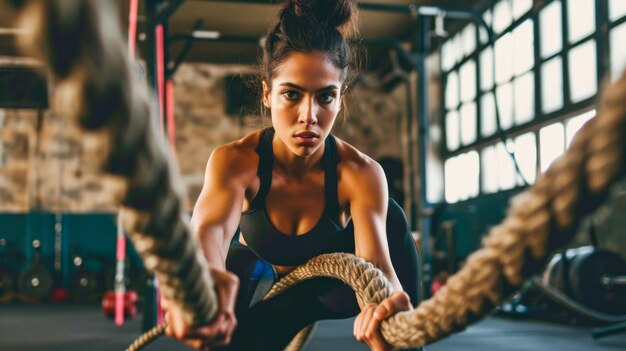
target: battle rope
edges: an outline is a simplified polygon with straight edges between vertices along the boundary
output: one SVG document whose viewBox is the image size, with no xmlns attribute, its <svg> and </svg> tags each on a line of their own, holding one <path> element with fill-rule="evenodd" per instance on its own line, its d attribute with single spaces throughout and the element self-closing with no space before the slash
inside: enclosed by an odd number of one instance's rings
<svg viewBox="0 0 626 351">
<path fill-rule="evenodd" d="M 420 347 L 438 340 L 466 327 L 470 323 L 483 316 L 518 288 L 524 280 L 540 269 L 550 253 L 570 240 L 582 216 L 599 207 L 608 193 L 611 185 L 624 174 L 626 118 L 626 71 L 619 80 L 603 92 L 600 98 L 597 116 L 586 123 L 576 136 L 568 150 L 537 181 L 535 185 L 513 199 L 508 215 L 501 224 L 491 229 L 489 235 L 484 238 L 482 248 L 471 255 L 461 270 L 450 278 L 445 286 L 432 298 L 423 302 L 413 311 L 399 313 L 384 322 L 381 327 L 384 338 L 391 344 L 399 348 Z M 341 280 L 352 287 L 365 302 L 379 302 L 390 293 L 389 286 L 378 281 L 385 277 L 372 266 L 349 254 L 330 254 L 317 257 L 288 274 L 273 287 L 268 295 L 275 296 L 297 282 L 319 276 L 333 277 Z"/>
<path fill-rule="evenodd" d="M 20 46 L 24 52 L 38 59 L 45 65 L 55 82 L 55 109 L 73 119 L 84 129 L 100 136 L 100 150 L 106 158 L 101 167 L 107 172 L 125 179 L 126 193 L 118 195 L 125 208 L 125 228 L 135 247 L 142 257 L 146 268 L 155 273 L 159 280 L 162 294 L 182 307 L 186 321 L 194 326 L 209 323 L 217 308 L 216 298 L 204 259 L 183 218 L 183 189 L 178 172 L 170 158 L 164 139 L 155 128 L 155 119 L 146 85 L 135 78 L 127 47 L 111 1 L 89 0 L 27 0 L 20 14 L 20 23 L 27 34 L 18 37 Z"/>
</svg>

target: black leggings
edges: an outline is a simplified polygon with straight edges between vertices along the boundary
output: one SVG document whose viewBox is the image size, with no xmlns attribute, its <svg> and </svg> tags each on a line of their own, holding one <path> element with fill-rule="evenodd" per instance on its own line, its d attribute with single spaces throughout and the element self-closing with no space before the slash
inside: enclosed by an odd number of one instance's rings
<svg viewBox="0 0 626 351">
<path fill-rule="evenodd" d="M 219 350 L 282 350 L 299 330 L 315 321 L 327 319 L 341 319 L 355 316 L 360 311 L 353 289 L 337 279 L 321 277 L 308 280 L 295 285 L 269 301 L 260 301 L 277 279 L 274 269 L 268 262 L 260 258 L 245 246 L 235 243 L 230 248 L 226 262 L 226 268 L 236 274 L 240 280 L 240 290 L 237 298 L 236 311 L 238 325 L 230 346 Z M 387 220 L 387 236 L 391 259 L 396 273 L 404 290 L 409 294 L 413 306 L 418 305 L 420 298 L 420 283 L 418 254 L 403 211 L 397 203 L 390 198 Z"/>
</svg>

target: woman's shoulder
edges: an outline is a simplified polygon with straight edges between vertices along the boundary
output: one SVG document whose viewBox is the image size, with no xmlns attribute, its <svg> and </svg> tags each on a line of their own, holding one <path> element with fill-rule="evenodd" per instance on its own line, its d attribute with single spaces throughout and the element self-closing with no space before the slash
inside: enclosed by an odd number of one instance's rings
<svg viewBox="0 0 626 351">
<path fill-rule="evenodd" d="M 256 154 L 256 148 L 258 144 L 260 136 L 261 131 L 259 130 L 251 133 L 241 138 L 222 145 L 218 147 L 214 150 L 214 153 L 225 153 L 229 156 L 245 156 L 249 154 Z"/>
<path fill-rule="evenodd" d="M 207 167 L 211 168 L 215 171 L 223 172 L 227 175 L 230 176 L 253 172 L 256 174 L 256 169 L 258 166 L 258 156 L 256 150 L 260 134 L 260 130 L 247 135 L 242 138 L 222 145 L 213 150 L 208 163 Z"/>
<path fill-rule="evenodd" d="M 336 141 L 338 158 L 339 160 L 337 168 L 339 173 L 344 176 L 353 177 L 360 177 L 364 176 L 377 178 L 384 177 L 384 173 L 380 164 L 369 156 L 359 150 L 355 147 L 345 141 L 335 137 Z"/>
</svg>

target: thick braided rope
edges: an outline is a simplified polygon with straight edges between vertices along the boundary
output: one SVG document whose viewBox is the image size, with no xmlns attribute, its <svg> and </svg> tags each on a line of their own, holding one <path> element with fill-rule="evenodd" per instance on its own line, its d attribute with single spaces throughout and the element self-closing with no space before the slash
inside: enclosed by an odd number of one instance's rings
<svg viewBox="0 0 626 351">
<path fill-rule="evenodd" d="M 284 350 L 285 351 L 296 351 L 304 349 L 304 348 L 308 342 L 312 337 L 314 333 L 317 323 L 313 323 L 308 325 L 298 332 L 294 338 L 290 342 Z"/>
<path fill-rule="evenodd" d="M 626 121 L 626 72 L 620 80 L 608 88 L 601 97 L 596 118 L 587 122 L 574 139 L 570 147 L 531 188 L 513 199 L 508 215 L 501 224 L 493 228 L 484 239 L 482 248 L 470 256 L 461 270 L 449 279 L 446 285 L 432 298 L 423 302 L 414 310 L 397 314 L 383 323 L 381 327 L 384 338 L 391 344 L 400 348 L 419 347 L 431 343 L 462 329 L 485 314 L 520 286 L 525 279 L 540 269 L 550 253 L 570 240 L 582 216 L 599 207 L 607 194 L 611 184 L 624 174 Z M 331 254 L 317 257 L 293 271 L 278 282 L 268 295 L 275 296 L 297 282 L 317 276 L 330 276 L 340 279 L 352 287 L 364 301 L 380 301 L 391 292 L 387 284 L 381 282 L 385 277 L 370 264 L 349 254 Z M 374 292 L 368 289 L 375 285 L 380 287 L 380 291 Z M 377 281 L 370 285 L 369 277 Z"/>
<path fill-rule="evenodd" d="M 135 351 L 140 350 L 147 345 L 165 333 L 165 330 L 169 324 L 166 320 L 163 324 L 155 326 L 143 334 L 132 343 L 125 351 Z"/>
<path fill-rule="evenodd" d="M 205 261 L 183 218 L 182 186 L 174 163 L 170 161 L 164 137 L 155 129 L 155 119 L 146 84 L 136 80 L 112 1 L 92 0 L 29 0 L 21 11 L 20 22 L 28 34 L 19 37 L 22 49 L 42 62 L 54 78 L 57 98 L 54 108 L 73 119 L 84 129 L 100 136 L 100 151 L 106 158 L 102 166 L 106 172 L 122 177 L 126 182 L 126 192 L 121 202 L 125 207 L 125 228 L 134 245 L 142 257 L 146 268 L 156 274 L 159 279 L 162 294 L 182 306 L 187 322 L 191 324 L 206 324 L 216 312 L 217 302 Z"/>
</svg>

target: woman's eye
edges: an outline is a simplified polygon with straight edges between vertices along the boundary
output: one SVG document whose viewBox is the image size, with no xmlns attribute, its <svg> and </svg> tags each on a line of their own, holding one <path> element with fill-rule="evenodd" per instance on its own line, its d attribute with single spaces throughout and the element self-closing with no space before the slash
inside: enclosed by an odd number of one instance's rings
<svg viewBox="0 0 626 351">
<path fill-rule="evenodd" d="M 291 101 L 296 100 L 299 96 L 298 92 L 290 90 L 288 90 L 283 92 L 282 93 L 282 94 L 286 99 Z"/>
<path fill-rule="evenodd" d="M 319 96 L 319 101 L 323 103 L 329 103 L 333 101 L 335 97 L 335 95 L 331 93 L 324 93 Z"/>
</svg>

